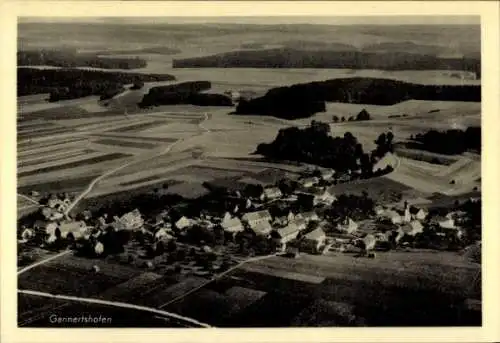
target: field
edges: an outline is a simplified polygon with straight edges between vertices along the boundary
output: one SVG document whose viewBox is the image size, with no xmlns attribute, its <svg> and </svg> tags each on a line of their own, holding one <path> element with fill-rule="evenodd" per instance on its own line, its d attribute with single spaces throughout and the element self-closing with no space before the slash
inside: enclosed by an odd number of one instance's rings
<svg viewBox="0 0 500 343">
<path fill-rule="evenodd" d="M 247 178 L 269 185 L 284 177 L 295 178 L 300 167 L 279 163 L 270 163 L 251 155 L 259 143 L 272 141 L 280 129 L 291 126 L 307 126 L 312 119 L 329 122 L 333 135 L 342 135 L 348 131 L 355 135 L 367 152 L 375 147 L 374 141 L 380 133 L 392 129 L 396 140 L 405 140 L 411 135 L 433 127 L 446 129 L 480 117 L 480 104 L 470 103 L 416 101 L 412 100 L 392 106 L 373 106 L 333 103 L 328 104 L 327 113 L 319 113 L 311 118 L 291 121 L 267 117 L 227 115 L 227 109 L 213 108 L 197 109 L 193 106 L 163 106 L 152 111 L 122 114 L 104 112 L 87 115 L 72 111 L 75 105 L 61 105 L 57 112 L 66 113 L 64 119 L 53 120 L 48 110 L 45 116 L 25 114 L 18 119 L 18 187 L 20 192 L 27 193 L 32 190 L 81 192 L 94 178 L 113 168 L 120 168 L 94 186 L 88 196 L 95 197 L 118 192 L 153 188 L 166 182 L 176 182 L 173 192 L 189 192 L 193 195 L 202 194 L 201 183 L 206 181 Z M 475 157 L 461 167 L 465 157 L 454 156 L 448 157 L 437 156 L 427 153 L 399 149 L 397 171 L 381 179 L 364 182 L 360 185 L 338 185 L 338 193 L 365 191 L 382 202 L 396 201 L 399 193 L 412 188 L 425 195 L 430 190 L 452 195 L 468 192 L 479 185 L 480 163 Z M 348 118 L 357 114 L 365 108 L 373 117 L 368 126 L 362 122 L 332 123 L 332 116 Z M 32 96 L 19 102 L 33 104 L 40 100 Z M 122 93 L 119 101 L 126 101 L 131 93 Z M 84 99 L 81 103 L 91 103 L 96 100 Z M 450 185 L 450 179 L 455 179 L 456 185 Z M 398 113 L 406 116 L 392 117 Z"/>
<path fill-rule="evenodd" d="M 305 255 L 296 260 L 277 257 L 249 263 L 214 284 L 192 294 L 185 300 L 170 304 L 167 309 L 207 320 L 212 319 L 219 326 L 239 327 L 262 326 L 269 327 L 286 326 L 360 325 L 400 326 L 411 325 L 446 325 L 457 321 L 462 325 L 478 325 L 479 316 L 468 318 L 462 313 L 463 317 L 459 320 L 461 301 L 470 296 L 478 296 L 478 291 L 467 287 L 480 270 L 461 261 L 461 257 L 446 253 L 442 256 L 431 252 L 402 253 L 394 252 L 381 255 L 376 261 L 339 255 L 334 257 L 315 256 Z M 303 315 L 312 311 L 319 316 L 324 315 L 322 319 Z M 331 315 L 313 311 L 318 305 Z M 217 316 L 208 317 L 208 313 L 217 313 Z M 447 308 L 451 302 L 453 308 Z M 210 310 L 201 312 L 201 308 Z"/>
<path fill-rule="evenodd" d="M 368 192 L 368 197 L 375 199 L 380 203 L 391 203 L 396 202 L 401 199 L 405 191 L 411 189 L 408 186 L 391 180 L 385 177 L 380 177 L 375 179 L 361 180 L 348 183 L 339 184 L 333 187 L 335 194 L 349 194 L 361 196 L 364 192 Z"/>
<path fill-rule="evenodd" d="M 464 256 L 456 253 L 416 250 L 412 252 L 397 252 L 379 253 L 376 260 L 357 258 L 347 254 L 338 254 L 334 256 L 302 255 L 296 259 L 273 257 L 247 263 L 215 282 L 207 283 L 208 279 L 191 276 L 179 279 L 109 261 L 90 260 L 68 255 L 35 268 L 19 277 L 19 289 L 29 289 L 124 302 L 166 310 L 220 327 L 256 327 L 349 325 L 374 326 L 396 326 L 479 325 L 481 321 L 480 313 L 465 310 L 462 305 L 466 299 L 480 299 L 478 279 L 480 268 L 465 260 Z M 23 325 L 32 326 L 46 322 L 48 313 L 69 313 L 76 309 L 86 312 L 101 308 L 72 302 L 40 298 L 23 294 L 19 296 L 20 305 L 19 320 Z M 203 286 L 181 300 L 174 299 L 199 286 Z M 102 270 L 97 275 L 89 270 L 96 263 Z M 63 279 L 61 270 L 65 271 Z"/>
</svg>

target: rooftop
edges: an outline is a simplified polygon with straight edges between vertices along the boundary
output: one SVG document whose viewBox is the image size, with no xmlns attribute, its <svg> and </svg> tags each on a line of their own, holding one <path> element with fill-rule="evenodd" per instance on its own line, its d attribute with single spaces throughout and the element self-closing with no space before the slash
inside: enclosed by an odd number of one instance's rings
<svg viewBox="0 0 500 343">
<path fill-rule="evenodd" d="M 322 237 L 326 237 L 325 232 L 320 228 L 318 228 L 308 233 L 304 236 L 305 239 L 312 240 L 318 240 L 324 238 Z"/>
</svg>

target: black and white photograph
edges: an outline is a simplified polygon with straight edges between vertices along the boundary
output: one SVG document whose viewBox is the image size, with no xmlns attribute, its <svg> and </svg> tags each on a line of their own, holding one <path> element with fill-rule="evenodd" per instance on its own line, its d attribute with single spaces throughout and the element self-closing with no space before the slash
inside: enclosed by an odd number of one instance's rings
<svg viewBox="0 0 500 343">
<path fill-rule="evenodd" d="M 483 326 L 482 255 L 482 91 L 481 19 L 479 15 L 429 16 L 246 16 L 242 12 L 239 16 L 153 17 L 41 17 L 17 17 L 17 328 L 176 328 L 479 327 Z"/>
</svg>

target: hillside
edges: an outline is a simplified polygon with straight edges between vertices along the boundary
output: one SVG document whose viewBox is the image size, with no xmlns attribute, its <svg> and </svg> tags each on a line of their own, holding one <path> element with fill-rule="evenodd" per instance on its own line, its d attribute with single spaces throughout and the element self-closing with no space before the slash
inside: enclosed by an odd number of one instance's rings
<svg viewBox="0 0 500 343">
<path fill-rule="evenodd" d="M 236 51 L 200 57 L 183 59 L 173 59 L 173 68 L 306 68 L 335 68 L 358 69 L 405 70 L 459 70 L 480 73 L 481 64 L 479 59 L 471 58 L 441 58 L 436 56 L 417 53 L 410 53 L 401 51 L 381 52 L 340 51 L 336 50 L 303 50 L 288 48 L 276 48 L 278 49 Z"/>
</svg>

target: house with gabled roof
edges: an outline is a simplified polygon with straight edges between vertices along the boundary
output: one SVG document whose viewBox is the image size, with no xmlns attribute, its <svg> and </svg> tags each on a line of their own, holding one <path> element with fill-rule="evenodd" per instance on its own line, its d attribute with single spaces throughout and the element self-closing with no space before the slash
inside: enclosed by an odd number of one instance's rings
<svg viewBox="0 0 500 343">
<path fill-rule="evenodd" d="M 250 228 L 256 235 L 261 236 L 268 237 L 270 233 L 271 233 L 273 229 L 269 221 L 260 221 L 262 222 L 258 222 L 250 227 Z"/>
<path fill-rule="evenodd" d="M 300 230 L 298 226 L 292 223 L 284 227 L 272 231 L 271 236 L 275 241 L 276 243 L 280 244 L 283 249 L 286 247 L 286 243 L 287 243 L 296 238 Z"/>
<path fill-rule="evenodd" d="M 262 210 L 258 211 L 246 213 L 241 218 L 243 222 L 245 222 L 251 227 L 259 223 L 264 222 L 269 222 L 273 219 L 272 218 L 268 210 Z"/>
<path fill-rule="evenodd" d="M 282 193 L 280 189 L 277 187 L 267 187 L 263 189 L 263 193 L 261 194 L 260 199 L 262 201 L 269 201 L 281 198 L 282 197 Z"/>
<path fill-rule="evenodd" d="M 314 206 L 322 204 L 331 205 L 336 199 L 335 195 L 334 195 L 332 187 L 328 188 L 313 188 L 311 187 L 307 188 L 303 187 L 296 190 L 295 194 Z"/>
<path fill-rule="evenodd" d="M 243 225 L 240 219 L 236 217 L 233 217 L 225 215 L 221 223 L 221 226 L 225 232 L 232 233 L 232 234 L 240 232 L 242 232 L 244 229 Z"/>
<path fill-rule="evenodd" d="M 173 237 L 168 231 L 166 228 L 161 228 L 154 233 L 154 239 L 157 241 L 167 241 L 173 239 Z"/>
<path fill-rule="evenodd" d="M 185 216 L 183 216 L 177 220 L 174 225 L 177 229 L 182 230 L 192 226 L 193 225 L 193 221 Z"/>
<path fill-rule="evenodd" d="M 304 235 L 301 242 L 301 246 L 304 250 L 316 253 L 321 250 L 319 249 L 325 244 L 326 240 L 326 235 L 324 231 L 320 228 L 318 228 Z"/>
</svg>

